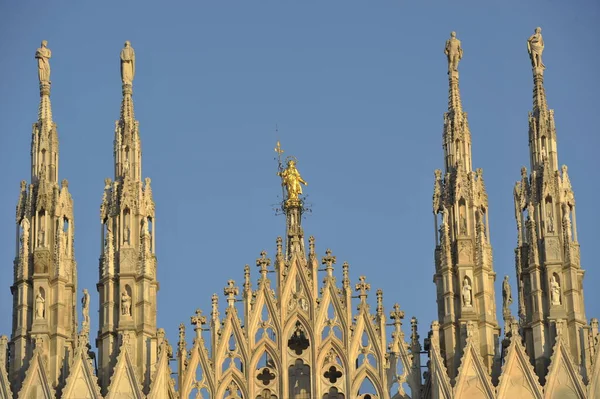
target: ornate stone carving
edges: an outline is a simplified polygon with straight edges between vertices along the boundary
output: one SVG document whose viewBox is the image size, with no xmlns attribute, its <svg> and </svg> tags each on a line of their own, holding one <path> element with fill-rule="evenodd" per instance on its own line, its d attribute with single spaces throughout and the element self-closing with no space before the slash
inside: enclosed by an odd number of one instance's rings
<svg viewBox="0 0 600 399">
<path fill-rule="evenodd" d="M 544 49 L 544 42 L 541 33 L 541 27 L 536 27 L 534 34 L 530 36 L 527 42 L 528 53 L 529 53 L 531 60 L 533 68 L 546 68 L 542 62 L 542 53 Z"/>
<path fill-rule="evenodd" d="M 131 316 L 131 305 L 132 301 L 131 296 L 126 292 L 128 291 L 124 290 L 121 295 L 121 314 L 124 316 Z"/>
<path fill-rule="evenodd" d="M 121 77 L 123 84 L 132 84 L 135 74 L 135 54 L 134 50 L 131 46 L 129 41 L 126 41 L 120 55 L 121 67 Z"/>
<path fill-rule="evenodd" d="M 42 40 L 40 48 L 36 49 L 35 57 L 38 62 L 38 77 L 40 83 L 50 83 L 50 65 L 49 60 L 51 57 L 51 51 L 47 47 L 47 40 Z"/>
<path fill-rule="evenodd" d="M 460 40 L 456 39 L 456 33 L 451 31 L 451 37 L 446 42 L 444 53 L 447 55 L 448 61 L 448 73 L 453 71 L 457 71 L 459 61 L 462 59 L 463 53 Z"/>
<path fill-rule="evenodd" d="M 472 307 L 472 288 L 468 278 L 466 276 L 463 282 L 462 291 L 463 305 L 466 307 Z"/>
<path fill-rule="evenodd" d="M 45 300 L 41 293 L 42 292 L 38 292 L 36 296 L 35 314 L 35 318 L 38 319 L 44 319 L 45 317 Z"/>
<path fill-rule="evenodd" d="M 555 276 L 553 275 L 552 275 L 550 283 L 550 290 L 551 304 L 554 305 L 560 305 L 561 301 L 561 292 L 560 285 Z"/>
</svg>

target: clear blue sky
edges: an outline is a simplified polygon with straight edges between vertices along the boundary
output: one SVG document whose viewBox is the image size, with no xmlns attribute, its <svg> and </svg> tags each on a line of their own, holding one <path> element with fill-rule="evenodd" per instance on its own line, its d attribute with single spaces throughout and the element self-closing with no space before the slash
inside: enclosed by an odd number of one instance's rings
<svg viewBox="0 0 600 399">
<path fill-rule="evenodd" d="M 74 199 L 79 289 L 88 288 L 92 295 L 92 331 L 97 331 L 97 274 L 99 251 L 99 209 L 105 177 L 112 177 L 114 122 L 119 116 L 121 93 L 118 55 L 124 41 L 130 39 L 138 57 L 133 96 L 143 144 L 143 175 L 152 178 L 157 211 L 157 244 L 159 291 L 158 323 L 175 343 L 178 323 L 188 321 L 197 306 L 209 313 L 212 292 L 220 294 L 228 278 L 242 283 L 244 263 L 250 264 L 256 280 L 255 260 L 264 248 L 273 256 L 276 236 L 284 234 L 284 220 L 271 209 L 281 194 L 273 150 L 277 123 L 285 153 L 297 155 L 313 212 L 304 222 L 306 235 L 315 235 L 318 254 L 330 247 L 338 260 L 336 274 L 347 259 L 353 280 L 365 273 L 373 291 L 382 287 L 387 313 L 397 301 L 409 316 L 418 316 L 422 338 L 436 316 L 435 286 L 432 282 L 434 235 L 431 199 L 434 169 L 443 167 L 441 140 L 443 113 L 447 108 L 447 74 L 443 45 L 453 29 L 462 41 L 465 54 L 460 66 L 462 98 L 473 136 L 473 168 L 483 168 L 490 201 L 491 238 L 494 249 L 497 300 L 500 305 L 502 275 L 509 274 L 514 282 L 514 250 L 516 239 L 512 192 L 522 165 L 528 165 L 527 115 L 532 103 L 532 76 L 525 42 L 536 26 L 543 27 L 546 89 L 550 107 L 556 110 L 560 162 L 568 165 L 577 200 L 577 221 L 585 279 L 587 318 L 600 316 L 599 269 L 593 256 L 598 237 L 598 139 L 600 7 L 596 1 L 477 1 L 433 2 L 401 0 L 360 1 L 284 1 L 257 0 L 220 2 L 78 2 L 47 4 L 5 1 L 0 7 L 0 227 L 0 333 L 10 334 L 12 276 L 15 241 L 15 208 L 21 179 L 29 179 L 31 125 L 37 119 L 38 85 L 34 52 L 44 38 L 52 51 L 52 105 L 60 141 L 60 178 L 67 178 Z"/>
</svg>

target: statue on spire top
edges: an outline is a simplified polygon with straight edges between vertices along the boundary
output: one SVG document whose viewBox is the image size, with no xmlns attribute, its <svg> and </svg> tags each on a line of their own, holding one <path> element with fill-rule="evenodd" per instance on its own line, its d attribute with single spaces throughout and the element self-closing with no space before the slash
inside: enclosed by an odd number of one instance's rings
<svg viewBox="0 0 600 399">
<path fill-rule="evenodd" d="M 135 53 L 129 41 L 126 41 L 120 55 L 121 65 L 121 76 L 123 84 L 131 84 L 134 78 L 135 72 Z"/>
<path fill-rule="evenodd" d="M 540 68 L 544 69 L 546 67 L 542 62 L 542 55 L 544 48 L 544 43 L 543 38 L 541 34 L 541 28 L 537 27 L 533 35 L 528 38 L 527 44 L 528 52 L 530 56 L 533 68 Z"/>
<path fill-rule="evenodd" d="M 36 50 L 35 57 L 38 62 L 38 75 L 40 83 L 50 83 L 50 65 L 49 60 L 51 57 L 51 51 L 47 47 L 48 42 L 44 39 L 41 43 L 41 47 Z"/>
<path fill-rule="evenodd" d="M 453 31 L 450 38 L 446 42 L 444 53 L 447 55 L 448 61 L 448 75 L 452 72 L 457 72 L 458 63 L 462 59 L 463 53 L 460 40 L 456 38 L 456 32 Z"/>
<path fill-rule="evenodd" d="M 282 177 L 282 185 L 285 185 L 287 190 L 288 196 L 287 201 L 298 201 L 299 197 L 302 193 L 302 189 L 301 184 L 308 185 L 308 184 L 301 176 L 299 172 L 296 168 L 296 164 L 295 160 L 291 159 L 287 162 L 287 168 L 277 174 Z"/>
</svg>

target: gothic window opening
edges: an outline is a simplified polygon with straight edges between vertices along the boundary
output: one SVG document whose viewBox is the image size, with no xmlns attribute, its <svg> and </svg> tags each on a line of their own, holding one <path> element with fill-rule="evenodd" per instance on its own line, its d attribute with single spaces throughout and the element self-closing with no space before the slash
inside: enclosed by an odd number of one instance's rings
<svg viewBox="0 0 600 399">
<path fill-rule="evenodd" d="M 198 384 L 196 384 L 190 393 L 189 399 L 211 399 L 212 397 L 207 389 L 207 388 L 202 387 L 202 385 Z"/>
<path fill-rule="evenodd" d="M 225 354 L 226 358 L 222 364 L 222 372 L 224 372 L 230 368 L 237 368 L 240 372 L 244 373 L 244 365 L 239 352 L 238 348 L 237 341 L 233 332 L 230 336 L 228 343 L 228 349 Z"/>
<path fill-rule="evenodd" d="M 69 220 L 67 217 L 63 217 L 63 221 L 62 240 L 61 242 L 62 248 L 65 254 L 68 253 L 69 249 L 70 239 L 69 241 L 70 236 L 69 232 L 70 230 L 69 224 Z"/>
<path fill-rule="evenodd" d="M 330 383 L 334 384 L 338 382 L 338 380 L 342 378 L 343 374 L 335 365 L 332 365 L 325 371 L 323 375 Z"/>
<path fill-rule="evenodd" d="M 357 356 L 356 363 L 357 368 L 364 364 L 368 364 L 377 369 L 377 361 L 372 351 L 372 346 L 370 340 L 366 331 L 363 331 L 361 338 L 361 343 L 359 355 Z"/>
<path fill-rule="evenodd" d="M 260 371 L 256 377 L 259 382 L 260 385 L 267 386 L 272 385 L 276 377 L 275 375 L 269 367 L 265 367 L 260 370 Z"/>
<path fill-rule="evenodd" d="M 305 329 L 301 322 L 297 320 L 294 331 L 291 336 L 288 340 L 288 348 L 295 352 L 296 355 L 301 355 L 309 347 L 310 343 L 306 335 Z"/>
<path fill-rule="evenodd" d="M 289 367 L 290 396 L 290 399 L 311 399 L 311 388 L 310 367 L 304 363 L 302 359 L 296 359 L 295 363 Z"/>
<path fill-rule="evenodd" d="M 370 379 L 369 377 L 365 377 L 357 393 L 358 397 L 362 399 L 378 399 L 377 392 L 377 391 L 373 383 Z"/>
<path fill-rule="evenodd" d="M 334 336 L 340 340 L 344 339 L 343 338 L 342 332 L 339 326 L 339 322 L 332 302 L 330 302 L 327 309 L 327 318 L 325 321 L 325 325 L 322 331 L 322 340 L 326 339 L 327 337 Z"/>
<path fill-rule="evenodd" d="M 333 387 L 331 387 L 328 392 L 323 395 L 323 399 L 345 399 L 345 398 L 344 394 L 339 392 L 337 388 Z"/>
<path fill-rule="evenodd" d="M 528 221 L 530 217 L 529 212 L 527 208 L 522 209 L 521 218 L 521 222 L 522 234 L 521 234 L 524 245 L 525 244 L 529 242 L 529 237 L 527 227 L 527 221 Z M 533 217 L 533 215 L 530 216 Z"/>
<path fill-rule="evenodd" d="M 272 322 L 268 308 L 266 304 L 263 304 L 260 321 L 259 321 L 255 336 L 255 343 L 263 338 L 267 338 L 276 343 L 276 335 L 272 325 Z"/>
<path fill-rule="evenodd" d="M 258 399 L 277 399 L 277 396 L 270 391 L 272 390 L 266 389 L 265 388 L 257 398 Z"/>
</svg>

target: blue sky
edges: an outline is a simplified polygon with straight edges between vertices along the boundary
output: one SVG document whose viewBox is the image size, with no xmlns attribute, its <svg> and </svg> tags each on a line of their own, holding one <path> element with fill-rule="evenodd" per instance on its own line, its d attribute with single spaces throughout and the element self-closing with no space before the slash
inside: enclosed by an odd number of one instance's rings
<svg viewBox="0 0 600 399">
<path fill-rule="evenodd" d="M 97 274 L 99 251 L 99 209 L 105 177 L 112 177 L 114 122 L 118 117 L 121 97 L 118 56 L 124 41 L 130 39 L 138 57 L 133 97 L 143 145 L 143 175 L 151 178 L 155 197 L 159 290 L 158 323 L 175 343 L 178 323 L 188 321 L 197 306 L 209 313 L 212 292 L 220 294 L 229 278 L 242 282 L 244 264 L 253 266 L 262 249 L 274 254 L 276 236 L 284 234 L 284 219 L 272 211 L 281 194 L 274 158 L 275 124 L 284 150 L 297 156 L 313 212 L 303 221 L 307 236 L 314 235 L 320 256 L 330 247 L 338 260 L 336 274 L 347 259 L 353 281 L 364 273 L 372 288 L 371 301 L 377 288 L 383 288 L 386 313 L 397 301 L 409 317 L 417 316 L 423 338 L 436 314 L 435 286 L 432 282 L 434 235 L 432 211 L 433 170 L 442 167 L 442 116 L 447 107 L 447 74 L 443 48 L 450 31 L 456 30 L 466 52 L 460 65 L 463 106 L 468 113 L 473 142 L 473 166 L 483 168 L 490 204 L 491 241 L 494 249 L 497 301 L 500 309 L 502 275 L 509 274 L 513 282 L 516 235 L 512 192 L 522 165 L 528 165 L 527 115 L 532 103 L 532 76 L 525 42 L 536 26 L 543 27 L 546 90 L 550 107 L 555 110 L 560 163 L 568 166 L 577 201 L 577 223 L 585 281 L 587 318 L 600 316 L 599 271 L 592 255 L 597 235 L 598 110 L 600 89 L 598 48 L 600 7 L 596 1 L 493 2 L 357 1 L 197 1 L 188 3 L 78 2 L 45 5 L 5 2 L 0 7 L 0 187 L 0 317 L 1 333 L 10 335 L 12 269 L 15 241 L 15 208 L 21 179 L 29 179 L 31 125 L 37 119 L 38 85 L 34 52 L 44 38 L 52 52 L 52 105 L 60 141 L 60 178 L 67 178 L 74 199 L 79 289 L 88 288 L 92 296 L 92 331 L 97 331 Z"/>
</svg>

